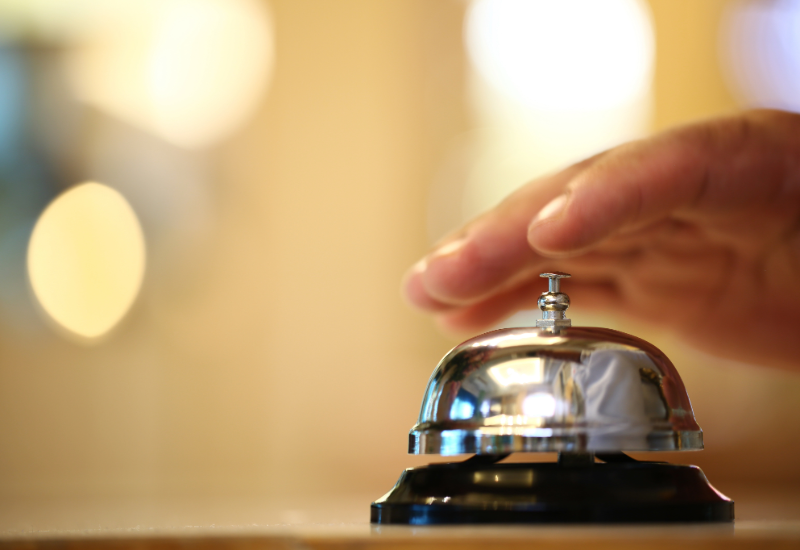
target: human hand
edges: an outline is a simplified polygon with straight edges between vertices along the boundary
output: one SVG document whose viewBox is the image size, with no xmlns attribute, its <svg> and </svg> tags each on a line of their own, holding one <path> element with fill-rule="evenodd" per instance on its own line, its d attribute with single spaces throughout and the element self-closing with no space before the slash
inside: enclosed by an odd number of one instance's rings
<svg viewBox="0 0 800 550">
<path fill-rule="evenodd" d="M 517 310 L 535 308 L 543 284 L 538 274 L 543 271 L 565 271 L 574 274 L 566 290 L 576 304 L 669 328 L 701 351 L 741 361 L 800 369 L 800 115 L 776 111 L 752 111 L 736 116 L 692 125 L 614 148 L 557 173 L 531 182 L 447 239 L 409 272 L 404 285 L 407 298 L 414 305 L 435 315 L 445 330 L 472 333 L 485 330 Z"/>
</svg>

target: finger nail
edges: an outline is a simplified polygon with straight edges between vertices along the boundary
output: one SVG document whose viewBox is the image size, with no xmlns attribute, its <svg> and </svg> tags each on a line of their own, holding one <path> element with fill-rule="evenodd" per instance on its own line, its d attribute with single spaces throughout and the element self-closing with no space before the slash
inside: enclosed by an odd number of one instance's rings
<svg viewBox="0 0 800 550">
<path fill-rule="evenodd" d="M 467 238 L 461 238 L 443 245 L 433 251 L 428 257 L 429 259 L 433 259 L 454 254 L 463 248 L 467 242 Z"/>
<path fill-rule="evenodd" d="M 427 268 L 428 261 L 427 257 L 422 259 L 417 262 L 409 269 L 408 274 L 409 278 L 411 275 L 418 274 L 424 272 Z"/>
<path fill-rule="evenodd" d="M 467 239 L 462 237 L 462 238 L 446 243 L 435 249 L 425 257 L 412 266 L 407 273 L 407 277 L 424 273 L 427 269 L 430 261 L 453 254 L 463 248 L 466 243 Z"/>
<path fill-rule="evenodd" d="M 562 212 L 567 201 L 567 194 L 562 194 L 552 200 L 539 211 L 533 221 L 534 223 L 554 217 Z"/>
</svg>

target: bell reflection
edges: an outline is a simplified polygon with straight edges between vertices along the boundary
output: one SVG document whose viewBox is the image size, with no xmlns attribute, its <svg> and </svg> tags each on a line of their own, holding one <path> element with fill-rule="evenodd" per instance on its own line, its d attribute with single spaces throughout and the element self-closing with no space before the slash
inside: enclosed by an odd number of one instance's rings
<svg viewBox="0 0 800 550">
<path fill-rule="evenodd" d="M 450 416 L 455 419 L 464 420 L 472 418 L 476 409 L 475 405 L 476 399 L 473 395 L 461 389 L 458 393 L 450 409 Z"/>
<path fill-rule="evenodd" d="M 665 419 L 666 407 L 661 394 L 653 384 L 651 376 L 642 376 L 646 372 L 660 376 L 658 367 L 643 351 L 601 350 L 590 355 L 584 368 L 575 369 L 574 378 L 578 391 L 583 397 L 586 418 L 592 425 L 588 444 L 590 448 L 605 449 L 621 445 L 631 448 L 645 448 L 647 435 L 653 422 Z"/>
<path fill-rule="evenodd" d="M 529 487 L 533 485 L 535 478 L 534 472 L 530 471 L 486 472 L 479 471 L 473 472 L 473 483 L 480 485 L 507 486 L 514 487 L 527 486 Z"/>
<path fill-rule="evenodd" d="M 659 367 L 644 351 L 627 349 L 593 349 L 553 356 L 552 352 L 538 350 L 541 355 L 489 362 L 481 368 L 472 370 L 460 380 L 451 404 L 443 409 L 438 419 L 445 421 L 469 421 L 470 426 L 481 428 L 497 427 L 527 429 L 549 429 L 580 425 L 587 435 L 587 449 L 648 448 L 647 437 L 655 424 L 669 421 L 669 409 L 660 386 L 663 376 Z M 446 399 L 447 389 L 439 399 Z"/>
<path fill-rule="evenodd" d="M 555 415 L 556 409 L 556 399 L 552 394 L 541 392 L 536 392 L 528 395 L 524 398 L 522 407 L 525 417 L 551 417 Z"/>
</svg>

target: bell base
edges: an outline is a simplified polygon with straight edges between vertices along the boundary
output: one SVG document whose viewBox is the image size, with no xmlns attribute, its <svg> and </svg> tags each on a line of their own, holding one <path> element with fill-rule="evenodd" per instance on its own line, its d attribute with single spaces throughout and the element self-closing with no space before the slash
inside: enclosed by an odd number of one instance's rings
<svg viewBox="0 0 800 550">
<path fill-rule="evenodd" d="M 464 462 L 432 465 L 405 470 L 390 493 L 371 504 L 371 524 L 435 525 L 454 524 L 544 524 L 567 523 L 686 523 L 731 522 L 734 518 L 734 503 L 711 486 L 702 471 L 695 466 L 640 462 L 600 463 L 573 466 L 553 463 L 530 463 L 486 464 Z"/>
</svg>

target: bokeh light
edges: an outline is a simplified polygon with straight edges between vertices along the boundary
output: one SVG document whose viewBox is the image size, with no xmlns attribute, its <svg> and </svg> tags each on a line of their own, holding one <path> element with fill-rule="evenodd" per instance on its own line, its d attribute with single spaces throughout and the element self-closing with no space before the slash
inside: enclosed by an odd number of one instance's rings
<svg viewBox="0 0 800 550">
<path fill-rule="evenodd" d="M 454 141 L 434 180 L 428 217 L 428 230 L 433 241 L 495 205 L 526 182 L 624 142 L 644 136 L 650 128 L 652 108 L 652 84 L 655 56 L 654 30 L 650 8 L 644 0 L 566 0 L 552 3 L 544 0 L 472 0 L 465 15 L 464 44 L 470 60 L 469 90 L 476 123 L 475 128 Z"/>
<path fill-rule="evenodd" d="M 740 97 L 743 103 L 752 106 L 776 108 L 800 112 L 800 0 L 752 1 L 737 1 L 730 6 L 723 22 L 722 33 L 722 53 L 733 89 Z"/>
<path fill-rule="evenodd" d="M 28 270 L 32 289 L 44 311 L 61 326 L 72 333 L 85 338 L 95 338 L 104 334 L 116 325 L 129 309 L 136 298 L 143 279 L 145 264 L 145 243 L 143 233 L 135 213 L 122 195 L 107 186 L 90 182 L 72 188 L 55 199 L 44 211 L 35 225 L 28 248 Z"/>
<path fill-rule="evenodd" d="M 68 73 L 79 97 L 88 103 L 181 147 L 200 148 L 212 145 L 232 133 L 252 114 L 269 82 L 273 62 L 273 36 L 270 17 L 263 4 L 253 0 L 166 0 L 161 2 L 145 3 L 137 16 L 104 25 L 83 37 L 83 44 L 66 56 Z"/>
<path fill-rule="evenodd" d="M 534 109 L 551 110 L 566 110 L 607 108 L 624 103 L 647 92 L 650 84 L 654 53 L 654 41 L 650 13 L 643 1 L 634 0 L 477 0 L 471 5 L 466 22 L 466 40 L 469 57 L 481 75 L 493 86 L 509 98 Z"/>
</svg>

